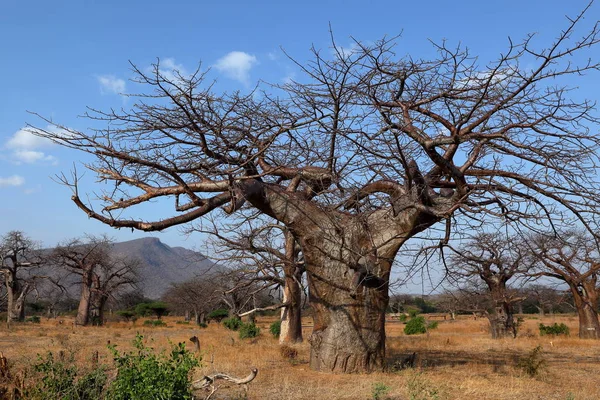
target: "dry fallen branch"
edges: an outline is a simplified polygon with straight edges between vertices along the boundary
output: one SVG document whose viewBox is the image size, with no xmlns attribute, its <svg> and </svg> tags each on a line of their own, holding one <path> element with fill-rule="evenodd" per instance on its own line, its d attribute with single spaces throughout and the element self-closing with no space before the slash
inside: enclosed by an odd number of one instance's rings
<svg viewBox="0 0 600 400">
<path fill-rule="evenodd" d="M 251 373 L 247 376 L 243 378 L 238 378 L 230 376 L 226 374 L 220 373 L 216 373 L 212 375 L 205 376 L 201 379 L 192 382 L 192 390 L 206 389 L 210 389 L 211 393 L 205 398 L 208 399 L 217 391 L 218 387 L 214 386 L 215 381 L 220 379 L 239 385 L 245 385 L 249 383 L 254 380 L 258 372 L 258 368 L 252 368 Z"/>
</svg>

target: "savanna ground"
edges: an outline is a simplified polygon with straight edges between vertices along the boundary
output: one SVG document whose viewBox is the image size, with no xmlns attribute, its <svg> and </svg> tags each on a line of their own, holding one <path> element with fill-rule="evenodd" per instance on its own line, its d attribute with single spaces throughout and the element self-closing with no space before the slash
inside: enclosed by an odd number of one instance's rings
<svg viewBox="0 0 600 400">
<path fill-rule="evenodd" d="M 103 327 L 74 327 L 70 319 L 63 319 L 62 325 L 56 320 L 43 318 L 41 324 L 21 324 L 0 328 L 0 349 L 15 370 L 34 362 L 38 353 L 55 352 L 75 353 L 77 363 L 90 363 L 94 352 L 98 351 L 100 364 L 111 364 L 111 355 L 107 348 L 109 342 L 122 350 L 130 349 L 132 340 L 139 331 L 149 345 L 157 350 L 169 348 L 169 343 L 186 342 L 190 350 L 194 346 L 187 340 L 195 334 L 201 341 L 202 367 L 194 371 L 194 380 L 215 372 L 223 372 L 242 377 L 248 375 L 252 366 L 259 369 L 258 377 L 248 386 L 247 397 L 251 399 L 415 399 L 578 399 L 600 399 L 600 341 L 577 339 L 577 318 L 573 316 L 526 316 L 517 339 L 492 340 L 488 335 L 486 319 L 462 318 L 454 322 L 441 321 L 437 329 L 423 335 L 404 336 L 402 322 L 390 321 L 387 325 L 387 350 L 391 364 L 416 352 L 416 367 L 393 372 L 352 375 L 335 375 L 311 371 L 308 366 L 309 346 L 307 342 L 294 346 L 298 352 L 297 360 L 289 360 L 280 355 L 280 347 L 269 331 L 269 326 L 276 318 L 259 317 L 256 324 L 262 329 L 259 338 L 239 340 L 237 334 L 214 322 L 205 329 L 176 322 L 182 318 L 166 317 L 167 327 L 143 327 L 142 321 L 109 323 Z M 547 367 L 539 377 L 532 378 L 516 367 L 517 361 L 539 345 L 543 346 L 543 356 L 547 361 Z M 541 321 L 546 324 L 565 322 L 571 329 L 571 337 L 539 336 L 538 325 Z M 212 398 L 230 399 L 244 398 L 244 388 L 223 385 Z M 306 319 L 304 329 L 305 338 L 310 337 L 311 323 Z M 377 387 L 381 390 L 378 398 L 374 392 Z"/>
</svg>

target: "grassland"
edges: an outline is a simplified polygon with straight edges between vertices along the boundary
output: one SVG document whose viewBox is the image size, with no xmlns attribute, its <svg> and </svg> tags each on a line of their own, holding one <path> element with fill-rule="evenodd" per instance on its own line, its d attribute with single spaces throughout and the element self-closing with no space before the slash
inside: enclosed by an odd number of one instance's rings
<svg viewBox="0 0 600 400">
<path fill-rule="evenodd" d="M 193 374 L 198 378 L 214 372 L 224 372 L 239 376 L 247 376 L 252 366 L 260 369 L 257 377 L 249 386 L 248 399 L 373 399 L 375 387 L 386 388 L 388 392 L 379 399 L 562 399 L 600 399 L 600 342 L 577 339 L 577 319 L 573 316 L 548 316 L 542 318 L 526 317 L 517 339 L 491 340 L 488 335 L 486 319 L 462 319 L 452 322 L 443 320 L 437 329 L 425 335 L 404 336 L 402 323 L 391 321 L 387 324 L 387 350 L 391 363 L 416 352 L 416 368 L 394 372 L 353 375 L 334 375 L 311 371 L 308 366 L 309 346 L 307 342 L 297 345 L 298 357 L 294 361 L 282 357 L 278 343 L 268 332 L 268 326 L 275 319 L 266 317 L 257 319 L 262 332 L 257 339 L 239 340 L 236 333 L 214 323 L 204 330 L 191 325 L 175 323 L 181 318 L 166 317 L 167 327 L 145 327 L 140 323 L 112 322 L 103 327 L 74 327 L 70 319 L 64 319 L 62 325 L 56 320 L 42 320 L 41 324 L 23 324 L 0 328 L 0 349 L 16 371 L 36 360 L 36 355 L 45 351 L 75 353 L 77 363 L 89 363 L 94 352 L 98 351 L 100 363 L 111 364 L 111 357 L 106 344 L 115 344 L 121 349 L 128 349 L 137 332 L 143 334 L 149 345 L 159 350 L 169 348 L 169 342 L 187 342 L 191 336 L 198 335 L 201 345 L 202 367 Z M 532 378 L 515 366 L 519 360 L 540 344 L 543 348 L 543 356 L 547 361 L 547 368 L 538 378 Z M 564 322 L 571 328 L 571 337 L 539 336 L 537 327 L 540 322 L 547 324 Z M 244 398 L 244 389 L 225 385 L 219 389 L 217 398 Z M 311 327 L 308 318 L 304 327 L 305 338 L 309 338 Z"/>
</svg>

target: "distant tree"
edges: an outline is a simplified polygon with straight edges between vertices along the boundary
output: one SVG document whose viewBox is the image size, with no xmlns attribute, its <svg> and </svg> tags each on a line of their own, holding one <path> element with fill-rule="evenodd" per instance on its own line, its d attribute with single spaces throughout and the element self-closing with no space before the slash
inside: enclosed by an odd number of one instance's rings
<svg viewBox="0 0 600 400">
<path fill-rule="evenodd" d="M 207 314 L 223 305 L 222 301 L 224 289 L 217 284 L 218 280 L 214 278 L 212 274 L 208 273 L 194 278 L 184 282 L 172 284 L 162 297 L 163 300 L 176 310 L 183 312 L 193 311 L 194 316 L 194 320 L 196 324 L 206 323 L 206 318 Z"/>
<path fill-rule="evenodd" d="M 104 310 L 107 300 L 120 289 L 134 285 L 137 281 L 136 272 L 139 266 L 139 261 L 110 253 L 112 241 L 105 236 L 87 236 L 83 238 L 76 238 L 60 244 L 53 250 L 51 259 L 54 266 L 65 269 L 71 273 L 80 277 L 80 293 L 79 304 L 75 324 L 87 326 L 92 321 L 97 324 L 102 324 L 104 320 Z"/>
<path fill-rule="evenodd" d="M 219 260 L 234 264 L 229 273 L 231 275 L 237 275 L 238 284 L 230 289 L 228 293 L 241 292 L 247 292 L 249 287 L 255 289 L 249 293 L 255 297 L 258 292 L 269 293 L 280 290 L 282 294 L 281 302 L 267 307 L 271 309 L 281 308 L 280 318 L 281 324 L 279 339 L 281 344 L 302 342 L 302 327 L 301 318 L 304 265 L 300 247 L 289 230 L 284 225 L 270 223 L 263 218 L 252 215 L 238 224 L 234 224 L 228 228 L 227 232 L 223 232 L 214 226 L 212 230 L 205 231 L 215 238 L 214 242 Z"/>
<path fill-rule="evenodd" d="M 451 247 L 453 253 L 449 258 L 449 276 L 457 280 L 464 279 L 468 280 L 479 279 L 487 286 L 491 300 L 491 307 L 485 311 L 489 320 L 492 338 L 496 339 L 508 336 L 517 337 L 517 327 L 514 315 L 514 303 L 523 299 L 514 296 L 514 292 L 509 291 L 508 282 L 515 277 L 528 271 L 529 267 L 525 261 L 526 251 L 518 245 L 519 239 L 500 233 L 482 233 L 477 235 L 457 249 Z"/>
<path fill-rule="evenodd" d="M 579 338 L 600 339 L 600 323 L 598 315 L 598 302 L 600 295 L 600 289 L 598 283 L 598 279 L 600 275 L 600 252 L 594 237 L 581 230 L 572 230 L 555 234 L 540 234 L 533 236 L 527 241 L 531 252 L 531 261 L 534 265 L 533 276 L 543 276 L 556 279 L 568 285 L 570 293 L 573 298 L 579 317 Z"/>
<path fill-rule="evenodd" d="M 1 259 L 0 272 L 3 274 L 6 291 L 7 307 L 7 322 L 11 322 L 15 321 L 22 322 L 25 318 L 25 305 L 27 296 L 35 287 L 35 282 L 38 277 L 32 271 L 36 270 L 42 263 L 41 255 L 37 244 L 22 232 L 18 231 L 12 231 L 4 235 L 0 240 L 0 255 Z"/>
</svg>

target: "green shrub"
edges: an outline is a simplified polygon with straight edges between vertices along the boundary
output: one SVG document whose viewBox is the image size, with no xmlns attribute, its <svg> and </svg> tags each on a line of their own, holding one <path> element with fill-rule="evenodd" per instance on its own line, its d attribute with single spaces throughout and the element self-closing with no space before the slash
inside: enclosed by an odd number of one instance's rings
<svg viewBox="0 0 600 400">
<path fill-rule="evenodd" d="M 95 400 L 101 398 L 103 393 L 107 378 L 103 367 L 97 368 L 86 374 L 79 371 L 75 365 L 71 362 L 67 363 L 54 359 L 53 353 L 48 352 L 45 357 L 38 355 L 38 361 L 33 367 L 34 374 L 38 374 L 41 376 L 35 378 L 35 384 L 31 387 L 25 390 L 24 397 L 28 399 L 35 400 Z"/>
<path fill-rule="evenodd" d="M 242 323 L 241 319 L 237 317 L 231 317 L 224 320 L 223 319 L 223 324 L 227 329 L 231 330 L 236 331 L 241 327 Z"/>
<path fill-rule="evenodd" d="M 181 325 L 188 325 L 191 323 L 188 321 L 184 321 L 178 320 L 180 321 L 176 321 L 176 324 Z"/>
<path fill-rule="evenodd" d="M 539 325 L 540 336 L 549 335 L 555 336 L 560 335 L 565 335 L 569 337 L 570 331 L 567 325 L 563 323 L 559 324 L 555 323 L 552 325 L 545 325 L 541 322 Z"/>
<path fill-rule="evenodd" d="M 133 320 L 134 322 L 137 318 L 137 316 L 135 312 L 134 311 L 126 310 L 121 310 L 116 312 L 117 315 L 123 318 L 127 321 Z"/>
<path fill-rule="evenodd" d="M 401 323 L 406 323 L 408 319 L 408 315 L 403 313 L 404 314 L 401 314 L 398 318 Z"/>
<path fill-rule="evenodd" d="M 25 322 L 36 323 L 38 324 L 41 323 L 41 320 L 39 316 L 31 316 L 26 319 Z"/>
<path fill-rule="evenodd" d="M 208 324 L 206 323 L 198 323 L 197 326 L 201 328 L 207 328 L 208 326 Z"/>
<path fill-rule="evenodd" d="M 423 334 L 427 331 L 425 319 L 423 316 L 417 316 L 408 321 L 404 328 L 404 333 L 407 335 Z"/>
<path fill-rule="evenodd" d="M 432 321 L 428 323 L 426 329 L 428 330 L 432 330 L 438 328 L 439 322 L 437 321 Z"/>
<path fill-rule="evenodd" d="M 218 309 L 211 312 L 206 317 L 210 320 L 216 320 L 219 324 L 223 319 L 227 318 L 229 314 L 227 309 Z"/>
<path fill-rule="evenodd" d="M 168 325 L 164 322 L 165 321 L 160 320 L 145 320 L 143 324 L 144 326 L 159 327 L 163 327 Z"/>
<path fill-rule="evenodd" d="M 531 377 L 535 377 L 540 375 L 545 371 L 547 366 L 547 362 L 542 353 L 542 346 L 537 346 L 526 356 L 522 357 L 517 364 L 517 367 L 522 370 Z"/>
<path fill-rule="evenodd" d="M 390 389 L 389 386 L 379 382 L 373 384 L 372 389 L 372 399 L 375 400 L 379 400 L 383 399 L 385 395 L 389 392 Z"/>
<path fill-rule="evenodd" d="M 279 338 L 281 331 L 281 321 L 279 320 L 275 322 L 274 322 L 271 324 L 269 329 L 271 334 L 276 338 Z"/>
<path fill-rule="evenodd" d="M 190 388 L 191 384 L 189 376 L 191 369 L 199 365 L 199 361 L 190 352 L 185 349 L 185 344 L 181 343 L 172 346 L 172 350 L 168 355 L 163 353 L 156 355 L 151 349 L 143 344 L 143 337 L 138 334 L 133 343 L 136 350 L 132 352 L 120 354 L 114 345 L 110 347 L 118 370 L 117 376 L 110 387 L 107 400 L 169 399 L 186 400 L 193 398 Z"/>
<path fill-rule="evenodd" d="M 259 335 L 260 331 L 260 329 L 253 323 L 242 323 L 239 329 L 239 339 L 253 338 Z"/>
</svg>

